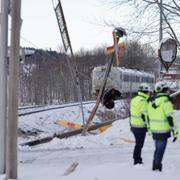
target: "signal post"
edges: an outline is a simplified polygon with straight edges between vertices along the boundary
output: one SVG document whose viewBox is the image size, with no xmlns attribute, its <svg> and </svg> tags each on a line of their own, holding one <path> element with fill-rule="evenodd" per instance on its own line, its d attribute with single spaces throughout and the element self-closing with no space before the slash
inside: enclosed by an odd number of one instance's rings
<svg viewBox="0 0 180 180">
<path fill-rule="evenodd" d="M 112 52 L 113 50 L 112 56 L 107 65 L 105 74 L 103 82 L 98 95 L 97 98 L 96 103 L 90 114 L 90 115 L 87 121 L 86 122 L 85 126 L 84 126 L 82 131 L 82 135 L 86 135 L 87 130 L 88 132 L 89 126 L 90 126 L 94 116 L 97 110 L 102 99 L 102 97 L 104 93 L 105 88 L 109 74 L 110 73 L 113 62 L 115 55 L 117 58 L 118 51 L 118 47 L 119 47 L 118 43 L 119 39 L 125 35 L 126 35 L 126 33 L 124 29 L 122 28 L 115 28 L 113 32 L 114 46 Z"/>
</svg>

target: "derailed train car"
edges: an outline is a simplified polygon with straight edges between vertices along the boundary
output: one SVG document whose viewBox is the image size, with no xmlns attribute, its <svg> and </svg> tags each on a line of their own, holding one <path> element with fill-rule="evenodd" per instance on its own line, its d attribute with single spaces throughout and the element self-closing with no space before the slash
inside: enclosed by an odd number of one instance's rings
<svg viewBox="0 0 180 180">
<path fill-rule="evenodd" d="M 145 82 L 148 83 L 153 87 L 153 86 L 155 82 L 155 75 L 152 73 L 141 71 L 133 69 L 128 69 L 121 67 L 113 67 L 112 66 L 111 71 L 107 80 L 106 87 L 105 89 L 109 89 L 113 88 L 117 90 L 123 95 L 133 94 L 133 93 L 137 92 L 138 88 L 140 84 Z M 97 95 L 102 85 L 104 79 L 106 68 L 105 66 L 97 66 L 99 67 L 95 67 L 92 72 L 92 93 L 93 95 Z"/>
</svg>

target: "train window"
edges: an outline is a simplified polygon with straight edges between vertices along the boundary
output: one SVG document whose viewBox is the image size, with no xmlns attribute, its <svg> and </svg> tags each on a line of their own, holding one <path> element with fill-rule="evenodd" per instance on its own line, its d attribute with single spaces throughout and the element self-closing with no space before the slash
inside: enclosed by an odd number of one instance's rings
<svg viewBox="0 0 180 180">
<path fill-rule="evenodd" d="M 126 81 L 127 81 L 127 75 L 124 75 L 124 76 L 123 80 Z"/>
<path fill-rule="evenodd" d="M 136 76 L 131 76 L 131 81 L 134 82 L 136 81 Z"/>
<path fill-rule="evenodd" d="M 145 82 L 149 83 L 150 81 L 149 77 L 146 77 L 146 81 Z"/>
<path fill-rule="evenodd" d="M 154 83 L 154 78 L 150 78 L 150 83 Z"/>
<path fill-rule="evenodd" d="M 136 76 L 136 82 L 139 82 L 140 81 L 140 77 Z"/>
<path fill-rule="evenodd" d="M 124 73 L 124 77 L 123 80 L 127 82 L 128 80 L 129 82 L 129 76 L 125 74 Z"/>
<path fill-rule="evenodd" d="M 142 82 L 145 82 L 146 81 L 145 77 L 142 77 Z"/>
<path fill-rule="evenodd" d="M 128 76 L 128 82 L 132 81 L 131 80 L 131 76 L 129 74 Z"/>
</svg>

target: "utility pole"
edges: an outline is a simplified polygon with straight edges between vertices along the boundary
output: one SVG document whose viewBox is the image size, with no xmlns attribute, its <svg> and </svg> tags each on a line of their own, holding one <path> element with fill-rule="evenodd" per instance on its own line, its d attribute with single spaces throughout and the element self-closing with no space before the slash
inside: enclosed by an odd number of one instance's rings
<svg viewBox="0 0 180 180">
<path fill-rule="evenodd" d="M 18 86 L 19 66 L 19 54 L 20 44 L 19 46 L 20 40 L 20 29 L 21 23 L 20 14 L 21 4 L 21 0 L 12 0 L 11 3 L 11 33 L 10 48 L 10 52 L 9 73 L 9 79 L 8 86 L 9 90 L 8 95 L 8 113 L 7 134 L 7 155 L 6 164 L 7 162 L 6 169 L 6 179 L 17 179 L 17 129 L 18 109 Z"/>
<path fill-rule="evenodd" d="M 163 37 L 163 27 L 162 29 L 163 22 L 163 18 L 162 20 L 163 16 L 162 11 L 163 11 L 162 2 L 164 0 L 160 0 L 160 22 L 159 35 L 159 41 L 160 43 Z"/>
<path fill-rule="evenodd" d="M 163 38 L 163 9 L 162 4 L 163 0 L 160 0 L 159 6 L 160 10 L 160 20 L 159 35 L 159 44 Z M 160 60 L 159 62 L 159 78 L 161 78 L 161 74 L 162 66 Z"/>
<path fill-rule="evenodd" d="M 5 169 L 6 145 L 6 123 L 7 113 L 6 109 L 7 105 L 7 75 L 6 71 L 7 59 L 7 48 L 8 28 L 8 1 L 6 0 L 1 0 L 1 10 L 0 17 L 0 82 L 1 86 L 0 91 L 0 174 L 4 174 L 5 173 Z"/>
</svg>

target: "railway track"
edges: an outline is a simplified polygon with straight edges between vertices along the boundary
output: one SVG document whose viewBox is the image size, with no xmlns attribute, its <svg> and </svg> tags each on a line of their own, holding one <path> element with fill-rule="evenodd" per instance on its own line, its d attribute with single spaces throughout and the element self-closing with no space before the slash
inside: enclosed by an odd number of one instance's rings
<svg viewBox="0 0 180 180">
<path fill-rule="evenodd" d="M 45 105 L 35 105 L 33 106 L 28 106 L 22 107 L 24 106 L 19 107 L 18 110 L 21 110 L 32 109 L 41 107 L 45 107 Z"/>
<path fill-rule="evenodd" d="M 24 116 L 36 113 L 47 111 L 51 110 L 64 108 L 69 107 L 80 105 L 80 103 L 74 103 L 72 104 L 66 104 L 54 106 L 36 106 L 24 107 L 24 108 L 22 107 L 18 108 L 18 116 Z M 87 102 L 83 102 L 83 106 L 84 105 L 95 103 L 95 101 L 91 101 Z"/>
<path fill-rule="evenodd" d="M 56 116 L 55 121 L 53 117 L 54 116 L 49 116 L 48 119 L 41 119 L 32 117 L 29 121 L 25 121 L 27 117 L 22 118 L 22 120 L 19 127 L 22 127 L 22 130 L 25 126 L 25 130 L 24 134 L 27 132 L 37 132 L 39 135 L 39 137 L 30 141 L 28 139 L 28 142 L 21 143 L 21 145 L 25 145 L 32 146 L 48 142 L 52 140 L 52 139 L 56 137 L 61 139 L 76 135 L 81 134 L 83 129 L 83 126 L 77 129 L 73 129 L 73 130 L 70 128 L 64 131 L 64 129 L 62 130 L 54 128 L 55 125 L 52 125 L 52 124 L 56 124 L 58 118 Z M 99 129 L 99 132 L 103 132 L 100 129 L 104 129 L 104 127 L 108 126 L 114 122 L 114 121 L 124 118 L 119 116 L 119 112 L 122 110 L 124 112 L 123 108 L 119 108 L 118 113 L 117 113 L 115 109 L 114 113 L 110 112 L 108 112 L 100 111 L 98 115 L 97 114 L 97 119 L 98 119 L 103 116 L 103 121 L 99 120 L 100 121 L 95 121 L 88 129 L 88 131 L 93 131 Z M 35 112 L 33 107 L 33 111 L 31 108 L 31 112 L 24 112 L 19 116 L 23 116 L 44 111 L 48 111 L 55 109 L 67 108 L 66 110 L 62 110 L 62 118 L 64 113 L 63 111 L 65 111 L 68 109 L 73 109 L 72 106 L 79 106 L 80 104 L 81 103 L 76 103 L 74 104 L 69 104 L 61 105 L 54 107 L 46 107 L 46 109 L 36 109 L 36 111 Z M 41 138 L 41 133 L 43 133 L 44 129 L 47 126 L 51 129 L 52 127 L 53 133 L 48 132 L 48 136 L 45 137 L 44 134 Z M 87 106 L 95 103 L 95 101 L 91 101 L 89 102 L 84 102 L 83 105 L 87 105 L 85 108 L 86 113 L 90 113 L 89 112 L 88 108 L 92 108 Z M 34 126 L 34 124 L 36 120 L 38 121 L 37 126 Z M 119 105 L 122 105 L 122 100 L 116 102 L 121 104 Z M 52 123 L 49 127 L 49 123 L 47 123 L 47 121 L 52 122 Z M 30 122 L 32 120 L 33 122 L 33 128 Z M 77 110 L 76 112 L 72 112 L 74 113 L 78 113 Z M 93 132 L 88 132 L 91 133 L 95 133 Z M 83 122 L 79 123 L 82 124 L 82 123 Z M 120 107 L 122 106 L 117 106 Z"/>
</svg>

